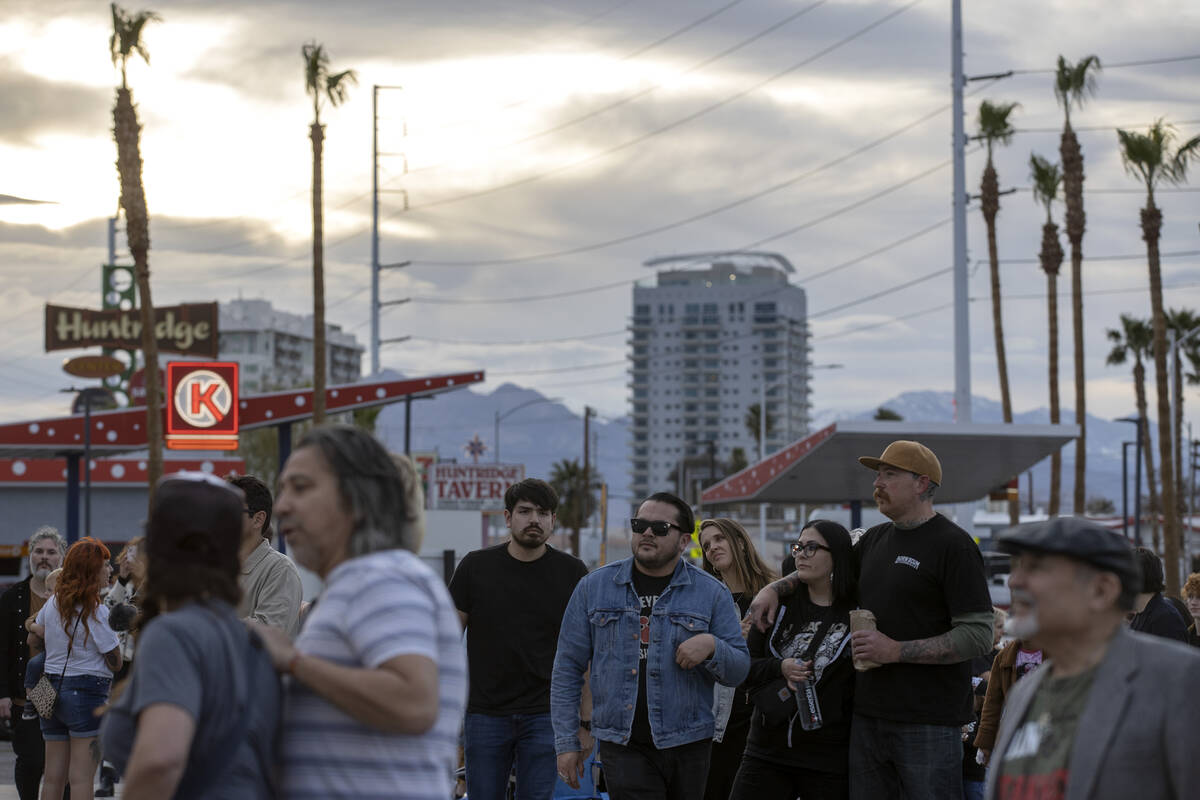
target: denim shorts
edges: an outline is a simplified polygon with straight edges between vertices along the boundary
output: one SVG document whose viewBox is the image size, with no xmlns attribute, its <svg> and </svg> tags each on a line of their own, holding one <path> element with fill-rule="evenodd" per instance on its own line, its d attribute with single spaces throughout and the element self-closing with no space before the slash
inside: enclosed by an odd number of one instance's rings
<svg viewBox="0 0 1200 800">
<path fill-rule="evenodd" d="M 69 738 L 88 738 L 98 736 L 101 718 L 95 714 L 96 709 L 107 703 L 111 684 L 111 678 L 89 675 L 65 676 L 46 674 L 53 686 L 59 688 L 53 718 L 40 720 L 43 739 L 47 741 L 65 741 Z"/>
</svg>

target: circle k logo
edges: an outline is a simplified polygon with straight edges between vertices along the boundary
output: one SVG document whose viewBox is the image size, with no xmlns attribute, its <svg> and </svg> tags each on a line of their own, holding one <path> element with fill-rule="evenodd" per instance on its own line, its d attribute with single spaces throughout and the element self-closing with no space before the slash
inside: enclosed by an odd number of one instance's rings
<svg viewBox="0 0 1200 800">
<path fill-rule="evenodd" d="M 173 404 L 182 422 L 198 428 L 210 428 L 222 422 L 231 410 L 233 402 L 233 392 L 227 380 L 219 374 L 210 370 L 201 369 L 189 373 L 178 382 L 173 393 Z"/>
</svg>

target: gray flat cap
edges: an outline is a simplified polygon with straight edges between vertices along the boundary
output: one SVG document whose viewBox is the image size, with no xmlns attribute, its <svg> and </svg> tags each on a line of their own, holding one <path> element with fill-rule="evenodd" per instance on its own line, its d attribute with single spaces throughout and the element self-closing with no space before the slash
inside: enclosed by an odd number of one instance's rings
<svg viewBox="0 0 1200 800">
<path fill-rule="evenodd" d="M 997 540 L 997 549 L 1012 554 L 1027 551 L 1061 555 L 1087 563 L 1103 570 L 1115 573 L 1122 579 L 1122 583 L 1140 586 L 1141 576 L 1132 545 L 1123 535 L 1086 520 L 1073 517 L 1061 517 L 1048 521 L 1025 524 L 1001 533 Z"/>
</svg>

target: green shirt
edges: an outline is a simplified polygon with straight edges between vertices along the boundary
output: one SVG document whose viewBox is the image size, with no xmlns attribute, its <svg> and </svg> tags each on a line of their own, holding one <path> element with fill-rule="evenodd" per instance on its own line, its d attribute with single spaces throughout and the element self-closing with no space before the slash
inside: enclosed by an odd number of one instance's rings
<svg viewBox="0 0 1200 800">
<path fill-rule="evenodd" d="M 1065 795 L 1070 776 L 1069 762 L 1079 720 L 1088 698 L 1097 671 L 1094 667 L 1080 674 L 1058 678 L 1046 675 L 1002 758 L 997 786 L 997 800 L 1061 800 Z"/>
</svg>

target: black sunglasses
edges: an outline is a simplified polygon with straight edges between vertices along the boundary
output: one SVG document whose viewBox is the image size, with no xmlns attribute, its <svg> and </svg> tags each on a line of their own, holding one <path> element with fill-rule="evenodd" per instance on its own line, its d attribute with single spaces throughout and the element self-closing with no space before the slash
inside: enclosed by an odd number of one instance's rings
<svg viewBox="0 0 1200 800">
<path fill-rule="evenodd" d="M 796 542 L 791 546 L 791 552 L 793 556 L 802 554 L 804 558 L 811 558 L 820 550 L 831 552 L 831 548 L 812 541 L 804 543 Z"/>
<path fill-rule="evenodd" d="M 664 536 L 668 534 L 669 530 L 673 527 L 683 532 L 683 529 L 679 526 L 670 522 L 658 520 L 654 521 L 646 520 L 639 518 L 631 518 L 630 523 L 632 531 L 637 534 L 644 533 L 648 528 L 657 536 Z"/>
</svg>

